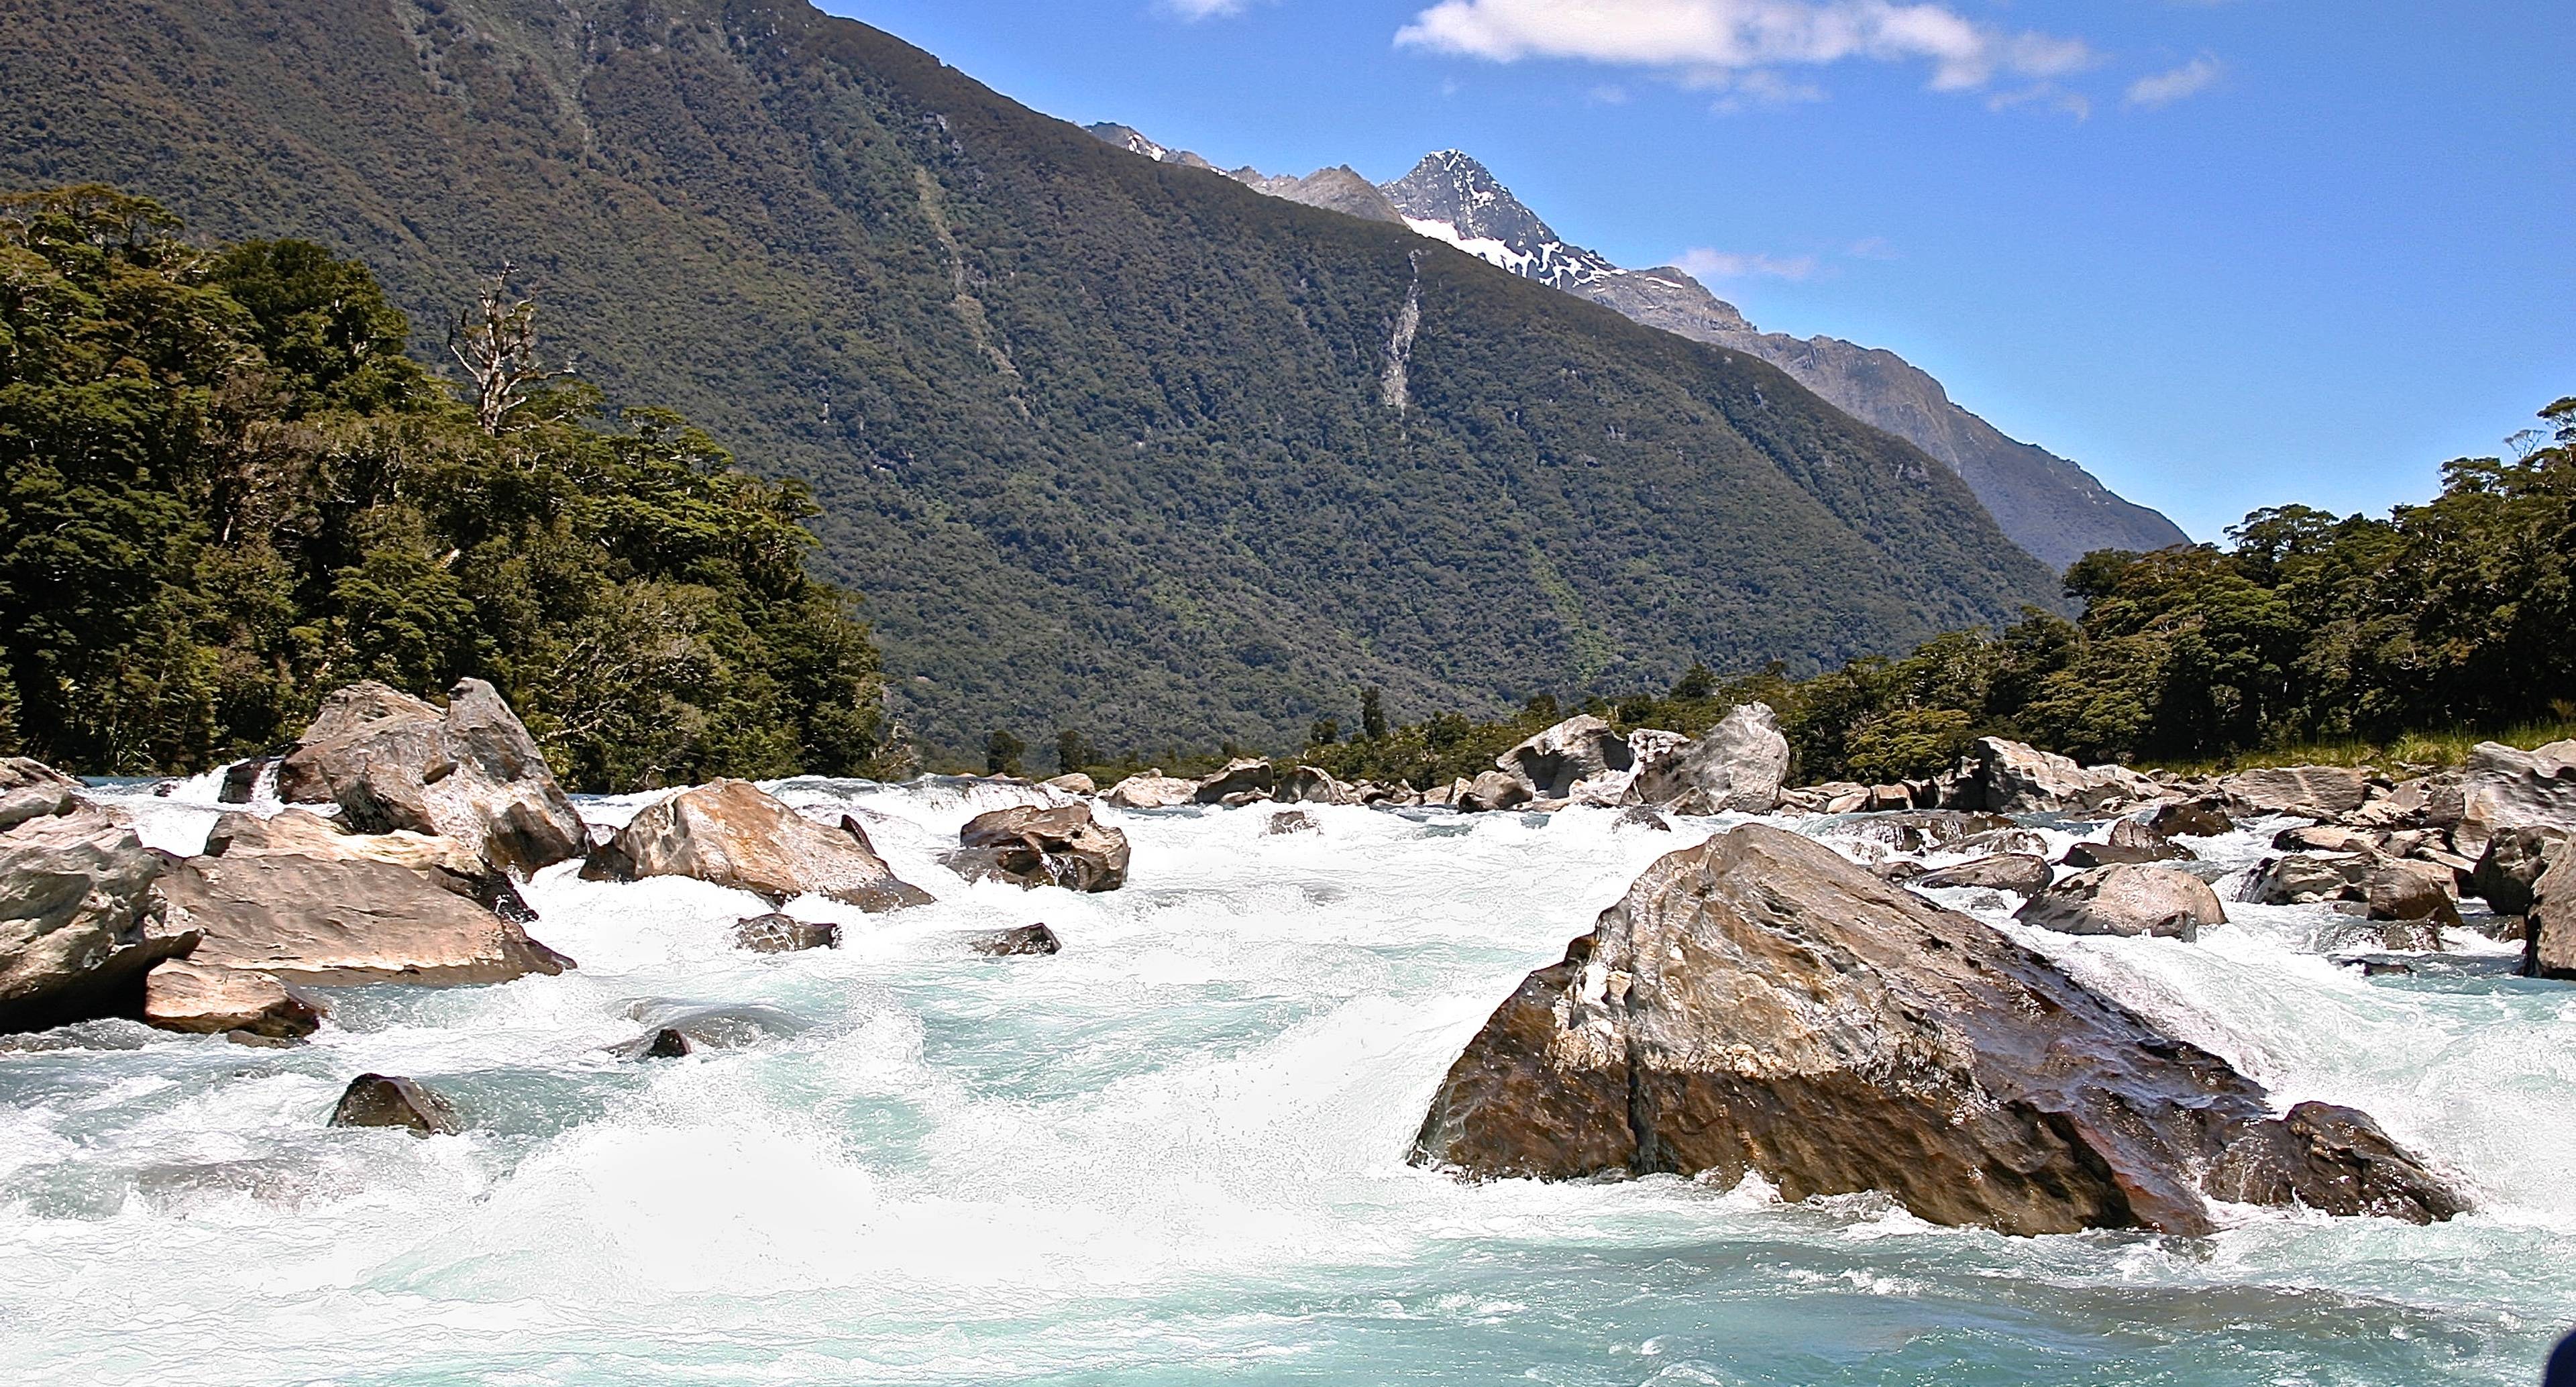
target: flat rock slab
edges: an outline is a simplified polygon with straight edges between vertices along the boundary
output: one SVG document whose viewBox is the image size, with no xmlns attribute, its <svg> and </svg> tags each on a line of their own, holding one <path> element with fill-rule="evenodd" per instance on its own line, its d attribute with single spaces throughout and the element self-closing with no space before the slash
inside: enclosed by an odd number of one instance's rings
<svg viewBox="0 0 2576 1387">
<path fill-rule="evenodd" d="M 442 885 L 426 873 L 383 861 L 318 859 L 287 854 L 259 853 L 246 856 L 176 860 L 160 881 L 174 922 L 204 936 L 190 961 L 199 965 L 268 974 L 288 983 L 325 987 L 389 982 L 439 986 L 501 983 L 532 974 L 557 975 L 574 963 L 529 937 L 523 928 Z"/>
<path fill-rule="evenodd" d="M 186 960 L 172 960 L 156 966 L 145 979 L 143 1020 L 150 1026 L 179 1033 L 218 1034 L 237 1032 L 269 1039 L 293 1039 L 311 1035 L 322 1023 L 324 1007 L 269 974 L 202 965 Z"/>
<path fill-rule="evenodd" d="M 1413 1157 L 1476 1177 L 1572 1178 L 1667 1171 L 1728 1184 L 1759 1172 L 1788 1198 L 1882 1190 L 1926 1220 L 2033 1234 L 2131 1226 L 2197 1235 L 2212 1230 L 2209 1196 L 2428 1221 L 2458 1212 L 2462 1201 L 2355 1113 L 2297 1125 L 2272 1118 L 2269 1095 L 2215 1056 L 2166 1035 L 1975 919 L 1936 907 L 1799 836 L 1752 824 L 1657 861 L 1560 963 L 1530 975 L 1471 1042 L 1432 1100 Z M 2224 1187 L 2201 1188 L 2202 1171 L 2225 1172 Z"/>
</svg>

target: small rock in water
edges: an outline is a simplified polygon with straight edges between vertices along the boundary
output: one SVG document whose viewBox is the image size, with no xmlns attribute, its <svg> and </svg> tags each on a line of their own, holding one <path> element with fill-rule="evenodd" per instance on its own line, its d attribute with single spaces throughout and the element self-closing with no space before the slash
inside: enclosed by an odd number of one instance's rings
<svg viewBox="0 0 2576 1387">
<path fill-rule="evenodd" d="M 686 1057 L 695 1049 L 687 1034 L 675 1028 L 664 1028 L 654 1033 L 643 1047 L 639 1059 L 660 1059 Z"/>
<path fill-rule="evenodd" d="M 1614 823 L 1614 827 L 1627 828 L 1642 828 L 1647 830 L 1669 833 L 1673 831 L 1671 824 L 1656 810 L 1642 805 L 1624 809 Z"/>
<path fill-rule="evenodd" d="M 1048 926 L 1042 923 L 1014 929 L 993 932 L 970 939 L 969 946 L 975 953 L 990 957 L 1055 955 L 1061 951 L 1061 941 Z"/>
<path fill-rule="evenodd" d="M 756 953 L 775 954 L 841 947 L 842 929 L 836 924 L 802 921 L 778 912 L 740 920 L 733 930 L 734 947 Z"/>
<path fill-rule="evenodd" d="M 320 1006 L 268 973 L 200 965 L 176 958 L 158 965 L 145 977 L 143 1021 L 156 1028 L 180 1033 L 250 1035 L 269 1040 L 292 1041 L 317 1031 L 324 1014 Z"/>
<path fill-rule="evenodd" d="M 407 1129 L 421 1137 L 462 1133 L 464 1125 L 453 1105 L 443 1096 L 409 1078 L 364 1073 L 352 1082 L 338 1103 L 328 1124 L 335 1127 L 370 1127 Z"/>
<path fill-rule="evenodd" d="M 1276 836 L 1305 833 L 1320 833 L 1320 826 L 1311 814 L 1301 811 L 1288 811 L 1273 815 L 1265 829 L 1265 836 Z"/>
</svg>

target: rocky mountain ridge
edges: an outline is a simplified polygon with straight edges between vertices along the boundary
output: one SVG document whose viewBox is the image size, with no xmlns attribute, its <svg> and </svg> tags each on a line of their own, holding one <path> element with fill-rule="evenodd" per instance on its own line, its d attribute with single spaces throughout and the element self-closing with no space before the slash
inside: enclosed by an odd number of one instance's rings
<svg viewBox="0 0 2576 1387">
<path fill-rule="evenodd" d="M 2077 464 L 2009 436 L 1953 401 L 1939 381 L 1892 352 L 1825 336 L 1806 338 L 1762 331 L 1681 268 L 1626 269 L 1560 236 L 1480 162 L 1459 150 L 1429 154 L 1406 176 L 1377 187 L 1386 206 L 1351 193 L 1347 168 L 1328 195 L 1303 180 L 1240 169 L 1226 175 L 1270 195 L 1381 220 L 1399 219 L 1417 233 L 1444 241 L 1516 274 L 1603 304 L 1642 324 L 1749 354 L 1783 370 L 1853 417 L 1911 441 L 1958 472 L 2015 543 L 2057 570 L 2098 548 L 2147 552 L 2189 542 L 2188 536 L 2160 514 L 2116 495 Z M 1158 161 L 1213 169 L 1203 157 L 1156 144 L 1124 126 L 1094 126 L 1094 134 Z"/>
</svg>

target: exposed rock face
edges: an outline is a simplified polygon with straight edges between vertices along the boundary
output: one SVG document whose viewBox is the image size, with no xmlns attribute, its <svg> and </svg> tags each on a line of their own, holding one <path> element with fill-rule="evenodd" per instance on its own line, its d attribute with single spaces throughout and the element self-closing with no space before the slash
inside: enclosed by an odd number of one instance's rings
<svg viewBox="0 0 2576 1387">
<path fill-rule="evenodd" d="M 1057 808 L 1013 807 L 976 816 L 961 829 L 961 849 L 946 859 L 948 865 L 969 880 L 1001 880 L 1027 888 L 1051 886 L 1092 893 L 1114 891 L 1125 885 L 1132 852 L 1124 831 L 1096 823 L 1086 805 Z"/>
<path fill-rule="evenodd" d="M 2100 813 L 2121 811 L 2158 797 L 2161 789 L 2149 778 L 2120 766 L 2083 767 L 2071 759 L 2006 739 L 1989 737 L 1978 741 L 1971 753 L 1969 770 L 1951 807 L 2005 814 Z"/>
<path fill-rule="evenodd" d="M 1042 782 L 1047 787 L 1082 797 L 1093 797 L 1097 792 L 1097 786 L 1089 775 L 1077 772 L 1058 776 Z"/>
<path fill-rule="evenodd" d="M 363 1127 L 404 1129 L 422 1137 L 459 1134 L 465 1127 L 455 1107 L 443 1096 L 409 1078 L 364 1073 L 353 1081 L 337 1104 L 328 1124 L 334 1127 L 359 1128 Z"/>
<path fill-rule="evenodd" d="M 1026 956 L 1050 956 L 1061 952 L 1061 942 L 1051 929 L 1042 923 L 1018 928 L 993 932 L 971 938 L 967 943 L 972 952 L 991 957 Z"/>
<path fill-rule="evenodd" d="M 2259 865 L 2239 894 L 2245 900 L 2270 905 L 2356 904 L 2364 906 L 2369 918 L 2382 921 L 2426 921 L 2455 927 L 2462 923 L 2450 890 L 2455 873 L 2439 864 L 2387 858 L 2371 850 L 2295 854 Z"/>
<path fill-rule="evenodd" d="M 1557 724 L 1515 746 L 1496 759 L 1497 768 L 1521 781 L 1537 799 L 1560 800 L 1571 798 L 1583 783 L 1631 770 L 1636 762 L 1629 742 L 1600 717 L 1584 715 Z"/>
<path fill-rule="evenodd" d="M 1277 787 L 1278 779 L 1275 767 L 1268 761 L 1250 758 L 1233 760 L 1218 773 L 1198 783 L 1194 795 L 1196 803 L 1216 805 L 1236 805 L 1270 797 Z"/>
<path fill-rule="evenodd" d="M 143 1020 L 156 1028 L 183 1033 L 210 1034 L 237 1032 L 270 1039 L 292 1039 L 310 1035 L 319 1028 L 324 1013 L 320 1005 L 268 974 L 200 965 L 176 958 L 158 965 L 145 977 Z"/>
<path fill-rule="evenodd" d="M 2048 889 L 2054 878 L 2054 869 L 2044 857 L 2002 854 L 1978 859 L 1913 877 L 1910 884 L 1927 889 L 1983 888 L 2025 896 L 2033 896 Z"/>
<path fill-rule="evenodd" d="M 1683 814 L 1770 813 L 1781 807 L 1791 751 L 1773 710 L 1765 703 L 1737 706 L 1704 737 L 1658 759 L 1638 765 L 1626 802 L 1667 808 Z"/>
<path fill-rule="evenodd" d="M 1837 827 L 1836 832 L 1905 852 L 1919 852 L 1947 846 L 2001 840 L 2000 835 L 2014 831 L 2010 820 L 1995 816 L 1944 810 L 1889 814 Z"/>
<path fill-rule="evenodd" d="M 2162 804 L 2146 821 L 2148 827 L 2169 837 L 2214 837 L 2234 831 L 2236 824 L 2223 798 L 2213 796 Z"/>
<path fill-rule="evenodd" d="M 2400 1150 L 2374 1147 L 2364 1169 L 2365 1117 L 2333 1130 L 2273 1121 L 2265 1092 L 2207 1052 L 2171 1039 L 1980 923 L 1879 882 L 1819 844 L 1755 824 L 1661 859 L 1559 964 L 1532 974 L 1471 1042 L 1433 1100 L 1414 1157 L 1478 1176 L 1572 1178 L 1611 1172 L 1675 1172 L 1727 1183 L 1759 1171 L 1789 1198 L 1882 1189 L 1924 1219 L 2035 1234 L 2132 1225 L 2196 1235 L 2212 1226 L 2197 1170 L 2230 1170 L 2227 1195 L 2420 1220 L 2448 1217 L 2461 1202 Z"/>
<path fill-rule="evenodd" d="M 800 894 L 814 894 L 879 913 L 932 902 L 930 895 L 896 878 L 851 820 L 834 829 L 806 818 L 746 781 L 726 779 L 687 791 L 643 809 L 610 842 L 594 852 L 582 872 L 586 879 L 629 881 L 662 876 L 686 877 L 759 895 L 775 907 Z"/>
<path fill-rule="evenodd" d="M 2472 875 L 2471 888 L 2498 915 L 2527 915 L 2533 907 L 2539 877 L 2547 869 L 2549 849 L 2569 836 L 2550 828 L 2516 828 L 2493 833 Z"/>
<path fill-rule="evenodd" d="M 1336 805 L 1352 805 L 1362 803 L 1368 790 L 1376 788 L 1350 785 L 1340 781 L 1324 770 L 1311 766 L 1299 766 L 1279 778 L 1272 797 L 1279 802 Z"/>
<path fill-rule="evenodd" d="M 2072 935 L 2152 936 L 2194 941 L 2202 929 L 2228 922 L 2224 908 L 2208 884 L 2185 872 L 2135 865 L 2113 865 L 2082 872 L 2059 883 L 2027 904 L 2014 918 L 2021 923 Z"/>
<path fill-rule="evenodd" d="M 338 803 L 352 829 L 370 834 L 404 830 L 456 839 L 472 846 L 497 867 L 524 873 L 580 856 L 587 839 L 578 813 L 556 781 L 531 737 L 490 684 L 469 678 L 456 684 L 445 711 L 374 682 L 353 685 L 331 694 L 302 740 L 279 767 L 278 794 L 288 803 Z"/>
<path fill-rule="evenodd" d="M 536 919 L 507 873 L 488 864 L 477 849 L 454 839 L 403 831 L 381 834 L 355 834 L 336 821 L 304 809 L 290 809 L 269 818 L 234 812 L 220 817 L 208 836 L 205 855 L 240 858 L 265 855 L 283 855 L 331 861 L 375 861 L 423 872 L 434 884 L 464 897 L 514 923 L 525 925 Z"/>
<path fill-rule="evenodd" d="M 773 913 L 740 920 L 732 930 L 735 947 L 755 953 L 774 954 L 840 947 L 842 935 L 839 925 L 799 920 L 783 914 Z"/>
<path fill-rule="evenodd" d="M 159 889 L 163 860 L 97 808 L 72 797 L 53 773 L 32 762 L 12 762 L 5 775 L 20 783 L 0 798 L 13 822 L 0 835 L 0 1033 L 31 1030 L 132 1012 L 139 1004 L 145 975 L 154 966 L 195 949 L 200 938 L 185 922 L 171 920 Z"/>
<path fill-rule="evenodd" d="M 259 779 L 280 763 L 280 757 L 266 756 L 236 762 L 227 766 L 219 789 L 218 802 L 226 804 L 248 804 L 254 799 Z"/>
<path fill-rule="evenodd" d="M 2245 813 L 2289 815 L 2320 820 L 2338 819 L 2357 811 L 2369 800 L 2369 780 L 2361 771 L 2339 767 L 2294 767 L 2249 770 L 2224 777 L 2219 783 L 2222 796 Z"/>
<path fill-rule="evenodd" d="M 2463 768 L 2461 820 L 2453 836 L 2459 852 L 2474 859 L 2482 855 L 2492 835 L 2505 828 L 2544 827 L 2576 832 L 2576 741 L 2564 741 L 2527 752 L 2492 742 L 2475 747 Z"/>
<path fill-rule="evenodd" d="M 2125 819 L 2113 824 L 2107 843 L 2080 842 L 2072 845 L 2065 858 L 2065 865 L 2086 870 L 2107 865 L 2138 865 L 2158 862 L 2191 860 L 2194 854 L 2138 821 Z"/>
<path fill-rule="evenodd" d="M 531 974 L 558 975 L 573 962 L 528 937 L 521 925 L 504 919 L 424 871 L 368 859 L 327 860 L 277 852 L 172 860 L 160 882 L 172 923 L 203 935 L 190 961 L 200 966 L 270 974 L 289 984 L 336 986 L 386 982 L 439 986 L 500 983 Z"/>
<path fill-rule="evenodd" d="M 2526 975 L 2576 982 L 2576 843 L 2559 843 L 2549 850 L 2547 867 L 2537 881 L 2526 936 Z"/>
<path fill-rule="evenodd" d="M 1159 770 L 1152 770 L 1123 780 L 1102 795 L 1102 802 L 1118 807 L 1133 809 L 1153 809 L 1168 808 L 1195 803 L 1198 782 L 1163 775 Z"/>
<path fill-rule="evenodd" d="M 1510 774 L 1498 770 L 1483 772 L 1471 781 L 1461 781 L 1456 789 L 1455 805 L 1462 812 L 1473 813 L 1506 810 L 1530 803 L 1533 797 L 1528 786 Z"/>
</svg>

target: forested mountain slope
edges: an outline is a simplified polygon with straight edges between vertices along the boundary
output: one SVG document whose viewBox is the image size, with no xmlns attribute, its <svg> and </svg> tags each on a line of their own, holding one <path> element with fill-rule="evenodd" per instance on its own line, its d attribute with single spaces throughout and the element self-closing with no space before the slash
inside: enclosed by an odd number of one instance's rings
<svg viewBox="0 0 2576 1387">
<path fill-rule="evenodd" d="M 1834 410 L 1768 364 L 1647 329 L 1404 231 L 1263 197 L 1215 174 L 1140 160 L 999 97 L 898 40 L 784 0 L 34 0 L 0 10 L 0 181 L 28 187 L 97 179 L 163 199 L 210 236 L 303 235 L 371 262 L 435 359 L 439 323 L 503 257 L 525 266 L 557 341 L 615 401 L 681 407 L 758 467 L 807 478 L 822 505 L 823 570 L 865 593 L 902 718 L 932 747 L 958 753 L 990 727 L 1086 729 L 1106 747 L 1286 739 L 1376 684 L 1399 711 L 1643 685 L 1701 659 L 1724 669 L 1780 658 L 1798 670 L 2001 617 L 2057 594 L 2052 575 L 2010 544 L 1949 467 Z"/>
</svg>

